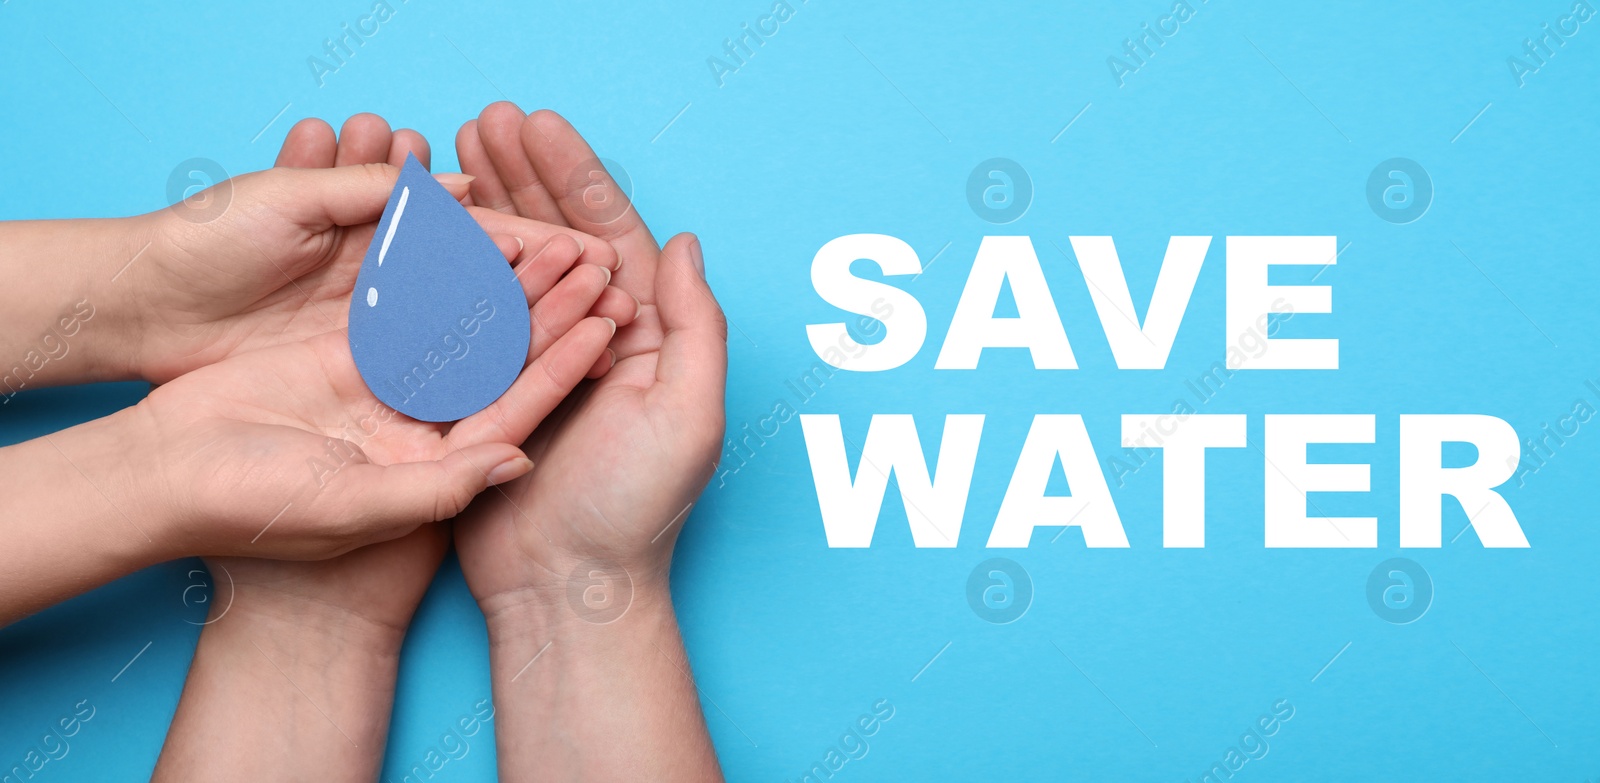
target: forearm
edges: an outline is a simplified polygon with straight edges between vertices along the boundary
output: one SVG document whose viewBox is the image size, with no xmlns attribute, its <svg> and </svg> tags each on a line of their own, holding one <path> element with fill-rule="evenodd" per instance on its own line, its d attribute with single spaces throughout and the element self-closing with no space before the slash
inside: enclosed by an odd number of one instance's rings
<svg viewBox="0 0 1600 783">
<path fill-rule="evenodd" d="M 136 315 L 123 305 L 129 298 L 129 283 L 120 276 L 151 245 L 153 221 L 145 217 L 119 219 L 0 222 L 0 278 L 8 282 L 0 288 L 0 403 L 22 390 L 57 385 L 136 378 L 131 338 L 136 332 Z"/>
<path fill-rule="evenodd" d="M 489 620 L 491 671 L 496 712 L 496 739 L 500 777 L 504 781 L 593 780 L 720 781 L 721 777 L 664 579 L 659 586 L 634 585 L 632 603 L 621 617 L 602 625 L 583 619 L 567 604 L 563 590 L 535 598 L 526 593 L 486 609 Z"/>
<path fill-rule="evenodd" d="M 202 633 L 181 699 L 152 778 L 156 780 L 375 780 L 380 770 L 393 700 L 402 633 L 395 629 L 377 628 L 349 615 L 304 604 L 281 610 L 252 607 L 244 590 L 234 597 L 219 583 L 209 624 Z"/>
<path fill-rule="evenodd" d="M 165 537 L 155 520 L 161 513 L 154 499 L 159 491 L 135 476 L 134 414 L 129 410 L 0 450 L 0 490 L 7 510 L 0 524 L 0 552 L 6 553 L 7 568 L 0 569 L 0 626 L 38 610 L 170 557 L 161 547 Z"/>
</svg>

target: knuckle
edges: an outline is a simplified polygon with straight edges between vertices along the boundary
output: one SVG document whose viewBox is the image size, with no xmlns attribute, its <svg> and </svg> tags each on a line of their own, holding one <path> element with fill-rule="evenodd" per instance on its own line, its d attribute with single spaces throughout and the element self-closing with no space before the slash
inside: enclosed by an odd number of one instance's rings
<svg viewBox="0 0 1600 783">
<path fill-rule="evenodd" d="M 714 312 L 713 316 L 709 321 L 715 335 L 720 338 L 723 343 L 727 341 L 729 328 L 727 319 L 721 308 L 717 307 Z"/>
<path fill-rule="evenodd" d="M 436 490 L 432 521 L 437 522 L 452 518 L 464 510 L 475 494 L 467 482 L 456 479 L 447 468 L 440 464 L 439 475 L 440 482 Z"/>
<path fill-rule="evenodd" d="M 387 163 L 377 162 L 368 163 L 358 164 L 362 170 L 363 176 L 381 183 L 391 183 L 397 179 L 399 170 Z"/>
</svg>

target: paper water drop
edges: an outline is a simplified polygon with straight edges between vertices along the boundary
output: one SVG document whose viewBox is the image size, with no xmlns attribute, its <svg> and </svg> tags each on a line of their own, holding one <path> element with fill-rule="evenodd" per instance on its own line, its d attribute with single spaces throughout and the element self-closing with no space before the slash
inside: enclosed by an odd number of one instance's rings
<svg viewBox="0 0 1600 783">
<path fill-rule="evenodd" d="M 407 158 L 352 289 L 348 334 L 353 358 L 366 385 L 381 402 L 422 422 L 457 421 L 487 407 L 508 389 L 523 369 L 530 342 L 529 309 L 521 286 L 502 252 L 453 196 L 412 155 Z"/>
</svg>

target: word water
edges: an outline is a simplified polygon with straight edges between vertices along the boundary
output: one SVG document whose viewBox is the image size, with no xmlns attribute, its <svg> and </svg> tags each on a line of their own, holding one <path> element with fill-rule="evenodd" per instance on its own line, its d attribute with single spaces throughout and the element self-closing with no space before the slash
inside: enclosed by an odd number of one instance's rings
<svg viewBox="0 0 1600 783">
<path fill-rule="evenodd" d="M 531 325 L 523 289 L 501 251 L 450 193 L 412 156 L 408 156 L 363 262 L 352 293 L 348 333 L 352 355 L 366 385 L 380 401 L 413 418 L 433 422 L 456 421 L 486 408 L 509 388 L 523 368 L 529 348 Z"/>
</svg>

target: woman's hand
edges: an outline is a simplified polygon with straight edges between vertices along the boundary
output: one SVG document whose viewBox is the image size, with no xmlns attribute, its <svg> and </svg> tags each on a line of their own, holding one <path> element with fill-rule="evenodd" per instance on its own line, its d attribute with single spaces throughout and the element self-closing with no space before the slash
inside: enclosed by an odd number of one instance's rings
<svg viewBox="0 0 1600 783">
<path fill-rule="evenodd" d="M 230 179 L 166 210 L 140 218 L 150 245 L 122 274 L 122 282 L 135 289 L 138 315 L 132 363 L 138 376 L 159 383 L 237 353 L 345 328 L 348 318 L 349 292 L 407 152 L 428 152 L 420 136 L 409 130 L 390 135 L 387 124 L 374 115 L 359 115 L 346 124 L 344 142 L 335 146 L 331 128 L 319 121 L 302 121 L 291 133 L 277 168 Z M 617 258 L 609 245 L 565 227 L 512 219 L 488 210 L 472 210 L 483 228 L 501 244 L 523 242 L 525 258 L 536 258 L 553 240 L 578 246 L 576 261 L 613 269 Z M 457 196 L 465 196 L 469 176 L 442 173 L 436 177 Z M 622 314 L 633 311 L 619 291 L 603 300 Z M 559 276 L 567 270 L 547 268 L 547 273 Z"/>
<path fill-rule="evenodd" d="M 379 640 L 370 646 L 396 657 L 407 626 L 449 547 L 450 531 L 447 524 L 423 526 L 407 535 L 326 560 L 300 561 L 242 557 L 212 557 L 204 559 L 216 585 L 230 585 L 223 612 L 231 612 L 236 605 L 242 610 L 232 623 L 248 623 L 243 617 L 276 616 L 285 619 L 325 613 Z M 320 168 L 383 162 L 401 166 L 409 153 L 428 168 L 431 158 L 429 145 L 421 135 L 409 130 L 390 132 L 389 125 L 374 114 L 359 114 L 347 121 L 337 139 L 327 124 L 315 119 L 299 122 L 289 133 L 276 160 L 279 167 Z M 192 698 L 182 705 L 204 712 Z M 214 635 L 217 629 L 209 624 L 205 632 Z M 184 725 L 179 723 L 177 737 L 182 738 Z"/>
<path fill-rule="evenodd" d="M 530 365 L 501 399 L 480 413 L 449 426 L 416 422 L 381 405 L 358 376 L 342 329 L 314 329 L 301 311 L 268 329 L 270 308 L 189 334 L 230 336 L 182 355 L 186 361 L 210 361 L 212 351 L 229 355 L 159 386 L 141 404 L 108 417 L 0 451 L 3 485 L 15 502 L 15 524 L 0 527 L 0 548 L 40 564 L 0 577 L 0 621 L 7 621 L 142 566 L 184 555 L 235 555 L 306 559 L 327 558 L 366 543 L 388 540 L 458 512 L 481 489 L 523 473 L 529 464 L 518 445 L 584 375 L 610 365 L 606 345 L 618 323 L 629 323 L 637 308 L 629 296 L 608 286 L 609 267 L 575 262 L 606 242 L 518 217 L 483 211 L 483 221 L 509 259 L 531 303 Z M 375 219 L 392 184 L 392 169 L 381 163 L 322 170 L 280 170 L 239 178 L 237 192 L 258 189 L 269 196 L 242 204 L 320 203 L 335 211 L 370 198 Z M 218 220 L 206 225 L 218 253 L 260 241 L 248 223 Z M 323 304 L 341 306 L 335 322 L 342 322 L 349 282 L 342 293 L 324 288 Z M 342 242 L 369 226 L 329 228 L 326 235 Z M 98 316 L 82 330 L 111 326 L 109 316 Z M 58 563 L 63 548 L 80 554 L 69 566 Z M 264 208 L 242 210 L 258 217 L 272 212 Z M 342 272 L 353 279 L 358 262 Z"/>
<path fill-rule="evenodd" d="M 532 345 L 529 365 L 502 397 L 481 412 L 453 424 L 422 423 L 392 410 L 374 397 L 357 372 L 344 332 L 330 332 L 296 342 L 248 352 L 193 371 L 159 387 L 126 414 L 137 425 L 143 457 L 166 500 L 164 518 L 151 521 L 165 528 L 174 554 L 237 554 L 309 560 L 330 557 L 361 545 L 398 537 L 422 524 L 453 517 L 481 490 L 524 474 L 530 465 L 518 445 L 603 356 L 616 326 L 607 318 L 584 317 L 606 286 L 607 270 L 584 264 L 563 279 L 533 307 L 557 339 Z"/>
<path fill-rule="evenodd" d="M 271 614 L 289 618 L 313 612 L 331 612 L 391 642 L 395 656 L 409 621 L 450 545 L 449 525 L 425 525 L 407 535 L 326 560 L 301 561 L 240 557 L 206 557 L 215 584 L 231 586 L 225 605 L 229 612 L 238 604 L 245 614 Z M 277 158 L 277 167 L 323 169 L 388 161 L 392 165 L 401 165 L 408 155 L 415 155 L 425 168 L 431 163 L 430 146 L 420 134 L 410 130 L 390 131 L 389 125 L 376 115 L 360 114 L 348 119 L 338 137 L 326 123 L 313 119 L 301 121 L 289 133 Z"/>
<path fill-rule="evenodd" d="M 450 544 L 449 524 L 423 524 L 405 535 L 322 560 L 280 560 L 257 557 L 206 557 L 217 594 L 155 774 L 156 779 L 232 778 L 267 765 L 308 778 L 373 779 L 381 766 L 401 646 L 410 622 Z M 277 160 L 280 167 L 321 168 L 383 162 L 399 165 L 410 152 L 427 167 L 430 149 L 419 134 L 403 130 L 391 134 L 388 125 L 375 115 L 358 115 L 346 123 L 336 142 L 331 128 L 317 120 L 302 121 L 290 133 Z M 533 335 L 537 350 L 583 317 L 585 309 L 629 323 L 637 307 L 618 290 L 596 294 L 600 267 L 580 266 L 571 271 L 554 256 L 541 269 L 523 268 L 531 297 L 554 285 L 559 291 L 538 300 L 535 310 L 546 333 Z M 575 354 L 554 374 L 573 383 L 602 336 L 596 335 L 588 354 Z M 225 718 L 242 702 L 250 702 L 263 719 L 247 727 Z M 576 258 L 576 244 L 559 237 L 548 247 Z M 311 700 L 323 716 L 304 716 L 302 698 Z M 288 677 L 305 693 L 283 689 L 282 677 Z M 457 502 L 451 498 L 431 516 L 439 517 Z M 604 245 L 598 239 L 583 237 L 585 244 Z M 558 284 L 550 282 L 564 272 L 568 278 Z"/>
</svg>

